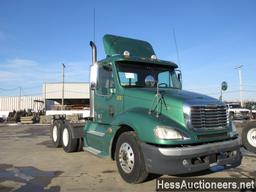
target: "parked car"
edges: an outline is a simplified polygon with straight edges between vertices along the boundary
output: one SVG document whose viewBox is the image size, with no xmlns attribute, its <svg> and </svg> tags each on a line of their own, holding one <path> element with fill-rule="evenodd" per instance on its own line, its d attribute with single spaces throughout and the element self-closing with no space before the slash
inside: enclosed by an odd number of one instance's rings
<svg viewBox="0 0 256 192">
<path fill-rule="evenodd" d="M 256 119 L 256 102 L 247 102 L 245 105 L 246 108 L 250 110 L 251 119 Z"/>
<path fill-rule="evenodd" d="M 242 108 L 240 104 L 236 104 L 236 103 L 234 104 L 227 104 L 228 109 L 228 113 L 231 119 L 234 120 L 246 120 L 250 119 L 250 110 L 245 108 Z"/>
<path fill-rule="evenodd" d="M 252 115 L 252 119 L 256 119 L 256 110 L 251 110 Z"/>
</svg>

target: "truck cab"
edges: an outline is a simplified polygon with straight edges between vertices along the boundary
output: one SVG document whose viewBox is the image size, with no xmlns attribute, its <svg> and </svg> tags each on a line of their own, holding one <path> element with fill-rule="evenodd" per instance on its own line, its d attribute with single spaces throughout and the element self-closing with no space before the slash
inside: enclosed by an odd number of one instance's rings
<svg viewBox="0 0 256 192">
<path fill-rule="evenodd" d="M 181 74 L 178 69 L 178 65 L 172 62 L 158 59 L 152 47 L 149 42 L 112 35 L 105 35 L 103 39 L 106 58 L 98 62 L 96 45 L 92 42 L 90 44 L 92 48 L 92 63 L 90 71 L 90 116 L 82 130 L 74 129 L 70 131 L 69 143 L 78 139 L 83 140 L 83 149 L 101 157 L 108 157 L 115 160 L 120 174 L 125 181 L 131 183 L 138 183 L 143 181 L 151 174 L 163 174 L 174 175 L 201 171 L 217 165 L 223 165 L 237 166 L 241 164 L 240 142 L 234 126 L 229 119 L 225 104 L 216 99 L 200 94 L 182 90 Z"/>
</svg>

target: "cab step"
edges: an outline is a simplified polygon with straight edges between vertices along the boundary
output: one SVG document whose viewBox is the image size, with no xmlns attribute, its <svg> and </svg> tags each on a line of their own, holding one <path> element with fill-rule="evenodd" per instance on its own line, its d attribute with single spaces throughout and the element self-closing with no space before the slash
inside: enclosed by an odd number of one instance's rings
<svg viewBox="0 0 256 192">
<path fill-rule="evenodd" d="M 99 150 L 92 147 L 88 147 L 90 146 L 86 147 L 83 147 L 83 150 L 97 156 L 97 157 L 106 158 L 108 157 L 105 153 Z"/>
</svg>

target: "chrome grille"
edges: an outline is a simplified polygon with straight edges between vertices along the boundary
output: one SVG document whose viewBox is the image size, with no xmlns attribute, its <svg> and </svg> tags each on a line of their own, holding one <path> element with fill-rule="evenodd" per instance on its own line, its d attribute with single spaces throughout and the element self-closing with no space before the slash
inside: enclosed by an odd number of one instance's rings
<svg viewBox="0 0 256 192">
<path fill-rule="evenodd" d="M 202 129 L 206 128 L 207 129 L 225 127 L 227 126 L 227 111 L 225 106 L 195 106 L 191 107 L 191 124 L 193 128 L 198 129 Z"/>
</svg>

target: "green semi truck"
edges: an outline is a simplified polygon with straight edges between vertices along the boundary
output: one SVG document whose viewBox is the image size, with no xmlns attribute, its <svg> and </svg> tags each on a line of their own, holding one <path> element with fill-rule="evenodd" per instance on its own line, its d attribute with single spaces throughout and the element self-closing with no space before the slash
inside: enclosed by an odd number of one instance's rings
<svg viewBox="0 0 256 192">
<path fill-rule="evenodd" d="M 92 64 L 90 68 L 90 115 L 84 124 L 71 124 L 63 117 L 55 118 L 51 131 L 51 136 L 53 143 L 56 147 L 62 146 L 66 152 L 73 152 L 83 150 L 94 154 L 100 157 L 107 157 L 115 160 L 120 174 L 127 183 L 139 183 L 144 181 L 150 174 L 173 175 L 202 171 L 217 165 L 230 166 L 240 166 L 242 158 L 240 150 L 240 141 L 236 132 L 235 127 L 229 119 L 225 104 L 213 98 L 204 95 L 182 90 L 181 74 L 176 63 L 158 59 L 151 45 L 145 41 L 110 35 L 105 35 L 103 39 L 106 58 L 98 62 L 96 45 L 90 41 L 92 49 Z"/>
</svg>

